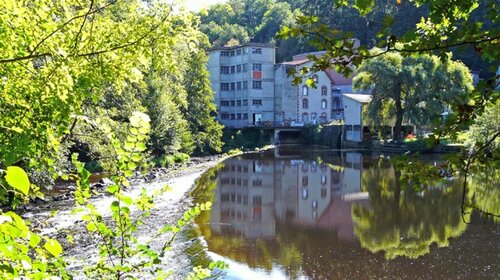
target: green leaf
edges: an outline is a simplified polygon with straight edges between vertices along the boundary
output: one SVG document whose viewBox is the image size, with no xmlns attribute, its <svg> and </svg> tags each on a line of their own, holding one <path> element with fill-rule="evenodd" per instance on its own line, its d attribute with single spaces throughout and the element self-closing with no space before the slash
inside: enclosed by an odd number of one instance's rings
<svg viewBox="0 0 500 280">
<path fill-rule="evenodd" d="M 53 239 L 47 239 L 47 240 L 44 246 L 45 249 L 54 256 L 57 257 L 62 253 L 62 248 L 58 241 Z"/>
<path fill-rule="evenodd" d="M 7 182 L 11 187 L 20 191 L 24 194 L 27 195 L 29 191 L 30 187 L 30 182 L 28 177 L 26 173 L 22 168 L 15 166 L 9 166 L 6 173 L 5 178 Z"/>
</svg>

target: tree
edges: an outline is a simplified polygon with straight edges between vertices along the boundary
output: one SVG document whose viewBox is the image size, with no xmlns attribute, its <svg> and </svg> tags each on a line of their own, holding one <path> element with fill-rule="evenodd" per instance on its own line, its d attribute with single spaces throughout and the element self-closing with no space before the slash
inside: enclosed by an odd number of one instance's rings
<svg viewBox="0 0 500 280">
<path fill-rule="evenodd" d="M 428 125 L 435 119 L 439 119 L 449 101 L 465 99 L 472 90 L 472 78 L 466 66 L 459 62 L 455 62 L 448 58 L 443 62 L 437 56 L 424 55 L 405 57 L 397 53 L 389 53 L 365 61 L 361 64 L 353 81 L 354 87 L 363 90 L 370 90 L 373 97 L 368 107 L 368 114 L 373 125 L 381 125 L 384 120 L 395 119 L 394 139 L 399 139 L 401 135 L 401 128 L 403 120 L 419 126 Z M 375 50 L 376 53 L 382 50 Z"/>
<path fill-rule="evenodd" d="M 223 126 L 218 123 L 215 118 L 216 110 L 215 104 L 213 103 L 214 95 L 209 78 L 209 73 L 205 66 L 208 62 L 208 58 L 204 50 L 200 49 L 194 53 L 188 60 L 189 69 L 186 74 L 185 84 L 188 97 L 186 110 L 184 110 L 184 115 L 189 125 L 189 129 L 193 137 L 195 148 L 195 152 L 202 154 L 212 151 L 216 152 L 220 152 L 223 144 L 221 141 L 222 135 L 222 130 Z"/>
<path fill-rule="evenodd" d="M 329 26 L 323 23 L 315 16 L 306 16 L 298 18 L 296 27 L 284 28 L 280 34 L 282 38 L 293 37 L 300 37 L 307 38 L 312 46 L 326 51 L 326 55 L 321 57 L 310 57 L 314 62 L 312 69 L 306 69 L 300 72 L 314 72 L 334 66 L 338 72 L 348 75 L 364 61 L 392 52 L 400 53 L 405 56 L 418 53 L 435 54 L 445 61 L 449 51 L 468 46 L 472 47 L 480 54 L 483 61 L 497 64 L 500 51 L 497 46 L 500 39 L 499 17 L 497 11 L 499 7 L 498 1 L 490 0 L 483 1 L 475 0 L 471 1 L 439 0 L 412 0 L 408 8 L 415 10 L 425 6 L 427 11 L 421 21 L 416 24 L 414 28 L 410 28 L 399 34 L 394 33 L 392 29 L 405 23 L 405 18 L 397 20 L 386 12 L 384 18 L 384 26 L 378 30 L 378 38 L 377 45 L 385 50 L 376 54 L 368 52 L 369 46 L 365 44 L 355 48 L 351 40 L 352 34 Z M 469 126 L 483 111 L 486 104 L 495 102 L 499 95 L 494 90 L 496 86 L 494 75 L 490 75 L 488 80 L 479 84 L 475 89 L 466 99 L 456 100 L 450 104 L 451 109 L 458 114 L 453 123 L 449 121 L 446 131 L 454 133 Z M 369 0 L 346 1 L 334 0 L 335 8 L 351 7 L 355 9 L 364 17 L 370 16 L 376 9 L 375 1 Z M 482 13 L 472 16 L 475 10 L 482 10 Z M 400 5 L 404 1 L 393 1 Z"/>
</svg>

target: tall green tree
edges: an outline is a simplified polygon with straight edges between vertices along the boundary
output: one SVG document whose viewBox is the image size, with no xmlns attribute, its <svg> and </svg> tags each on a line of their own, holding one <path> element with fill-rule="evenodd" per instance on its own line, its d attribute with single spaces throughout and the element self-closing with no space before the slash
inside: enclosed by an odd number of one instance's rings
<svg viewBox="0 0 500 280">
<path fill-rule="evenodd" d="M 429 125 L 435 120 L 439 118 L 449 102 L 465 100 L 472 90 L 472 78 L 467 67 L 463 63 L 452 61 L 449 57 L 443 62 L 437 56 L 423 55 L 404 57 L 397 53 L 387 53 L 369 60 L 364 61 L 359 68 L 357 75 L 354 79 L 354 87 L 363 90 L 370 90 L 373 97 L 368 107 L 368 113 L 373 125 L 382 125 L 384 120 L 395 119 L 394 134 L 394 139 L 400 139 L 401 127 L 404 120 L 418 126 Z M 381 53 L 380 49 L 375 51 Z"/>
<path fill-rule="evenodd" d="M 189 125 L 189 130 L 193 136 L 194 146 L 194 152 L 201 154 L 205 154 L 209 152 L 220 152 L 223 144 L 221 140 L 222 136 L 222 128 L 224 127 L 215 120 L 216 108 L 213 101 L 214 97 L 214 93 L 211 87 L 209 77 L 209 73 L 205 65 L 208 63 L 208 58 L 204 50 L 200 49 L 193 53 L 188 60 L 188 70 L 186 74 L 185 82 L 187 94 L 187 106 L 184 111 L 184 115 Z"/>
</svg>

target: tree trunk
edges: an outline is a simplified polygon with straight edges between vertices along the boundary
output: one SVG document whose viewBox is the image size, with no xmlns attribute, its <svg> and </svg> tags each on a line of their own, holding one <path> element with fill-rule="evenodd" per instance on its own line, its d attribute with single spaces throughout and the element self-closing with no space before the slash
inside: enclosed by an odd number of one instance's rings
<svg viewBox="0 0 500 280">
<path fill-rule="evenodd" d="M 401 139 L 402 123 L 404 111 L 402 107 L 402 103 L 400 94 L 396 94 L 395 98 L 396 116 L 396 120 L 394 128 L 393 139 L 393 140 L 397 140 Z"/>
</svg>

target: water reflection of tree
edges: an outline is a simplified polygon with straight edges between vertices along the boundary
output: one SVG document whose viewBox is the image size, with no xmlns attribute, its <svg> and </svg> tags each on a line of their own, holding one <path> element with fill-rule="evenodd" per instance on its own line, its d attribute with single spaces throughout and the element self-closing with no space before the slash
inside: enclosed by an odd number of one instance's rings
<svg viewBox="0 0 500 280">
<path fill-rule="evenodd" d="M 465 189 L 466 195 L 463 207 L 464 207 L 465 213 L 468 213 L 474 209 L 479 210 L 480 214 L 489 218 L 490 217 L 496 222 L 500 222 L 500 181 L 499 162 L 491 162 L 487 164 L 483 164 L 474 170 L 472 174 L 470 174 L 467 183 L 467 188 Z"/>
<path fill-rule="evenodd" d="M 355 204 L 352 209 L 352 214 L 355 225 L 354 231 L 360 240 L 361 246 L 374 253 L 384 250 L 386 259 L 393 259 L 399 256 L 415 258 L 429 253 L 430 247 L 435 242 L 439 247 L 448 246 L 449 237 L 459 237 L 466 228 L 466 224 L 462 222 L 460 208 L 461 194 L 458 190 L 460 182 L 434 182 L 434 186 L 423 186 L 422 190 L 418 192 L 411 188 L 402 189 L 400 178 L 401 174 L 390 166 L 378 167 L 363 170 L 362 189 L 370 194 L 371 208 L 366 208 Z"/>
</svg>

